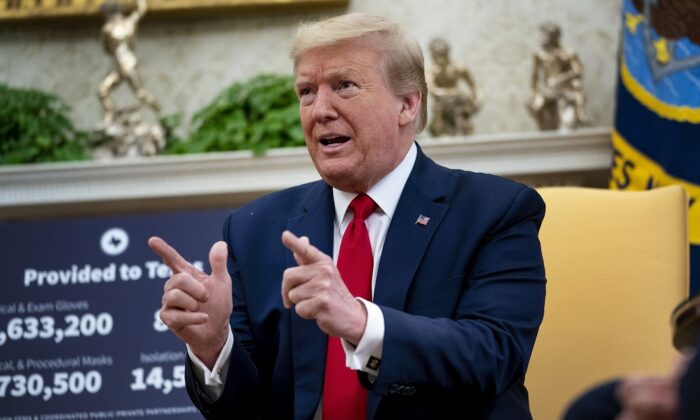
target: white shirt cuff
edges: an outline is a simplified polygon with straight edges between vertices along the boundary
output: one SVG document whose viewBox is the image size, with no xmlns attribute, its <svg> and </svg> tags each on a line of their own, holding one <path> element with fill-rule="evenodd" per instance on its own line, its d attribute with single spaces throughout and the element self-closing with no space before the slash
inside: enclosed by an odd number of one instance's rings
<svg viewBox="0 0 700 420">
<path fill-rule="evenodd" d="M 365 372 L 377 376 L 382 355 L 385 326 L 383 315 L 380 308 L 375 304 L 359 297 L 358 300 L 364 304 L 367 311 L 367 323 L 364 333 L 356 347 L 345 340 L 341 339 L 342 344 L 346 355 L 346 366 L 351 369 Z"/>
<path fill-rule="evenodd" d="M 232 349 L 234 337 L 230 325 L 227 339 L 211 371 L 192 351 L 188 344 L 187 347 L 188 356 L 193 361 L 192 365 L 194 372 L 196 378 L 200 384 L 210 387 L 218 387 L 222 393 L 225 381 L 226 367 L 229 361 Z"/>
</svg>

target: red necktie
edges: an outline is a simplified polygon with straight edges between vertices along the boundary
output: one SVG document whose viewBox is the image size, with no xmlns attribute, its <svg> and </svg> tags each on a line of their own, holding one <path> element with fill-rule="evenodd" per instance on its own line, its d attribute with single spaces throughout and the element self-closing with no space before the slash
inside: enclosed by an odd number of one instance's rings
<svg viewBox="0 0 700 420">
<path fill-rule="evenodd" d="M 371 283 L 373 267 L 373 259 L 371 246 L 365 220 L 377 207 L 376 203 L 368 196 L 360 193 L 349 205 L 349 209 L 353 211 L 353 218 L 349 224 L 342 238 L 338 257 L 337 266 L 341 276 L 350 292 L 353 296 L 371 300 Z M 345 367 L 345 354 L 339 337 L 329 337 L 324 380 L 322 415 L 323 420 L 357 420 L 366 418 L 367 398 L 367 393 L 358 380 L 357 372 Z"/>
</svg>

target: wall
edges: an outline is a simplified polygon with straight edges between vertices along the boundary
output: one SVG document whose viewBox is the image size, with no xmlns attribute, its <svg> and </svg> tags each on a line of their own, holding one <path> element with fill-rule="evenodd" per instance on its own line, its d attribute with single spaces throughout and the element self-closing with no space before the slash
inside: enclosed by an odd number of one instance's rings
<svg viewBox="0 0 700 420">
<path fill-rule="evenodd" d="M 486 105 L 475 120 L 476 133 L 535 130 L 535 125 L 523 108 L 528 96 L 533 53 L 538 47 L 538 24 L 548 19 L 562 25 L 564 46 L 579 53 L 585 68 L 584 84 L 588 99 L 587 109 L 595 126 L 611 125 L 614 107 L 620 0 L 592 0 L 584 2 L 574 0 L 402 0 L 350 0 L 349 11 L 360 11 L 383 15 L 410 29 L 426 52 L 431 38 L 438 36 L 446 38 L 452 47 L 452 58 L 469 68 L 486 97 Z M 146 87 L 160 102 L 165 114 L 182 112 L 187 118 L 230 83 L 248 78 L 260 72 L 291 73 L 291 64 L 286 54 L 297 21 L 319 18 L 319 12 L 271 12 L 201 19 L 157 19 L 147 16 L 141 25 L 137 47 L 142 77 Z M 43 89 L 57 93 L 72 106 L 76 123 L 83 128 L 95 127 L 102 117 L 95 88 L 109 69 L 109 62 L 99 43 L 100 20 L 84 22 L 45 23 L 19 26 L 3 24 L 0 28 L 0 82 Z"/>
</svg>

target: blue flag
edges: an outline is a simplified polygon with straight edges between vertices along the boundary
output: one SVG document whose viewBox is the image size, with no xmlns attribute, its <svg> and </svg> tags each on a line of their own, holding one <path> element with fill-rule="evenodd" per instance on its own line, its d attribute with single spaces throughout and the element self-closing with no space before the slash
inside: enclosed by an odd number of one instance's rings
<svg viewBox="0 0 700 420">
<path fill-rule="evenodd" d="M 700 190 L 700 3 L 696 0 L 623 0 L 622 11 L 623 37 L 617 93 L 617 108 L 612 140 L 614 152 L 610 188 L 625 190 L 644 190 L 672 184 L 682 185 L 689 195 L 689 231 L 691 264 L 691 295 L 700 292 Z"/>
</svg>

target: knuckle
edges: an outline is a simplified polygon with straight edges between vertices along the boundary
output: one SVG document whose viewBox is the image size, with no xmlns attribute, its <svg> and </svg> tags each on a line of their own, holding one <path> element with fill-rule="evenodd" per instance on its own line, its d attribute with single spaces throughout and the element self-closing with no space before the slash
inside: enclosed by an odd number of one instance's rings
<svg viewBox="0 0 700 420">
<path fill-rule="evenodd" d="M 327 277 L 325 277 L 318 282 L 319 290 L 322 292 L 326 292 L 330 290 L 331 290 L 333 282 Z"/>
<path fill-rule="evenodd" d="M 318 311 L 326 311 L 330 307 L 332 298 L 330 298 L 329 294 L 325 293 L 323 293 L 318 296 L 317 297 L 317 303 L 316 307 L 318 308 Z"/>
<path fill-rule="evenodd" d="M 295 306 L 295 310 L 297 314 L 301 317 L 305 319 L 311 319 L 312 317 L 309 310 L 308 305 L 305 305 L 299 304 Z"/>
<path fill-rule="evenodd" d="M 173 277 L 171 277 L 164 283 L 163 288 L 164 293 L 166 293 L 173 288 Z"/>
<path fill-rule="evenodd" d="M 298 301 L 298 297 L 295 289 L 294 289 L 287 291 L 287 296 L 290 302 L 291 301 L 293 303 L 297 303 Z"/>
<path fill-rule="evenodd" d="M 178 288 L 179 288 L 182 283 L 182 277 L 180 273 L 172 275 L 165 283 L 164 286 L 164 291 L 169 292 L 167 291 L 172 290 Z"/>
<path fill-rule="evenodd" d="M 172 315 L 172 312 L 168 310 L 161 310 L 160 313 L 160 318 L 162 322 L 166 325 L 171 328 L 173 328 L 175 321 Z"/>
<path fill-rule="evenodd" d="M 334 267 L 331 265 L 333 264 L 325 264 L 321 265 L 321 272 L 323 275 L 328 277 L 333 275 L 334 273 Z"/>
<path fill-rule="evenodd" d="M 308 310 L 309 315 L 309 319 L 316 319 L 320 318 L 320 314 L 322 313 L 322 307 L 321 309 L 317 303 L 316 305 L 312 305 Z"/>
<path fill-rule="evenodd" d="M 169 293 L 164 294 L 162 300 L 162 304 L 163 308 L 169 308 L 173 306 L 173 293 L 171 292 L 167 292 Z"/>
</svg>

